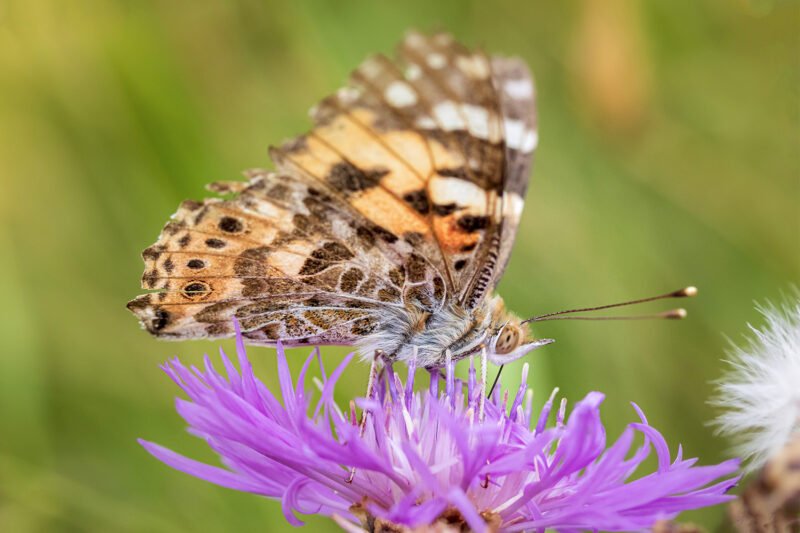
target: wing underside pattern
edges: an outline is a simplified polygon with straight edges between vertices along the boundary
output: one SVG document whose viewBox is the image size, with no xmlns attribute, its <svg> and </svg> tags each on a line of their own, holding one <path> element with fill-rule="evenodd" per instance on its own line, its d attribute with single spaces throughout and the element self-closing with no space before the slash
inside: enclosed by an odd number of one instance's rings
<svg viewBox="0 0 800 533">
<path fill-rule="evenodd" d="M 312 109 L 313 130 L 270 150 L 277 172 L 250 171 L 250 182 L 211 186 L 219 192 L 234 194 L 232 198 L 183 203 L 155 244 L 143 252 L 146 265 L 142 288 L 155 291 L 136 298 L 128 305 L 152 333 L 169 338 L 232 336 L 231 318 L 237 316 L 249 341 L 272 345 L 278 338 L 290 344 L 352 344 L 379 328 L 387 308 L 402 310 L 412 307 L 432 313 L 446 305 L 476 306 L 495 285 L 508 258 L 521 211 L 536 134 L 532 80 L 522 61 L 489 57 L 480 51 L 469 51 L 446 34 L 427 36 L 411 32 L 400 45 L 396 62 L 382 56 L 371 56 L 352 73 L 350 84 Z"/>
</svg>

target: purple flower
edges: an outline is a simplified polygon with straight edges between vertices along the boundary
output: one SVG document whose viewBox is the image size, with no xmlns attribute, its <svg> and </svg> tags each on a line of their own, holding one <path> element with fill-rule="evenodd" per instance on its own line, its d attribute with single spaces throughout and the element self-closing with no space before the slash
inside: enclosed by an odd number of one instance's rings
<svg viewBox="0 0 800 533">
<path fill-rule="evenodd" d="M 566 420 L 564 400 L 555 416 L 555 426 L 548 427 L 555 391 L 534 420 L 531 393 L 526 391 L 527 365 L 523 371 L 522 385 L 511 400 L 507 392 L 485 401 L 472 364 L 467 384 L 453 378 L 451 363 L 441 392 L 438 373 L 432 374 L 429 390 L 413 392 L 415 368 L 410 366 L 406 383 L 388 366 L 372 400 L 360 399 L 354 403 L 369 412 L 362 435 L 354 404 L 343 412 L 332 400 L 335 384 L 352 358 L 352 353 L 328 376 L 316 349 L 307 359 L 295 383 L 290 375 L 283 349 L 277 348 L 282 403 L 254 376 L 237 329 L 237 349 L 240 373 L 222 351 L 225 376 L 215 370 L 207 357 L 204 370 L 188 368 L 175 359 L 163 368 L 190 398 L 177 400 L 177 409 L 194 434 L 205 439 L 222 460 L 225 469 L 191 460 L 153 443 L 139 441 L 151 454 L 175 469 L 222 486 L 280 500 L 285 517 L 293 525 L 303 524 L 294 513 L 330 515 L 351 532 L 388 523 L 414 527 L 436 524 L 439 532 L 466 526 L 475 531 L 525 531 L 557 528 L 566 531 L 585 529 L 634 530 L 652 526 L 657 520 L 674 518 L 679 512 L 729 501 L 728 491 L 737 481 L 738 459 L 711 466 L 695 466 L 696 459 L 682 459 L 680 447 L 674 461 L 661 434 L 649 425 L 638 407 L 633 405 L 641 421 L 632 423 L 609 448 L 599 411 L 604 395 L 595 391 L 576 404 Z M 316 401 L 307 388 L 307 370 L 318 359 L 322 376 Z M 658 457 L 657 470 L 634 480 L 629 479 L 653 449 Z M 636 432 L 643 434 L 643 445 L 631 449 Z M 351 482 L 347 480 L 351 468 L 357 469 Z"/>
</svg>

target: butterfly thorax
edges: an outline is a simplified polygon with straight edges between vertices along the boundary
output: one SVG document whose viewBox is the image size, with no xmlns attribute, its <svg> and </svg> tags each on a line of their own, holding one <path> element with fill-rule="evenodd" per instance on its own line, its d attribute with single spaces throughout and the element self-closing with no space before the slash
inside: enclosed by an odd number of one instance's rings
<svg viewBox="0 0 800 533">
<path fill-rule="evenodd" d="M 437 311 L 431 312 L 411 304 L 390 319 L 383 321 L 381 327 L 371 335 L 365 338 L 365 342 L 359 346 L 362 356 L 366 359 L 372 358 L 378 350 L 390 361 L 402 361 L 407 362 L 415 358 L 418 367 L 432 368 L 445 366 L 446 353 L 449 349 L 452 359 L 457 360 L 480 351 L 481 347 L 487 345 L 491 335 L 512 317 L 506 312 L 501 296 L 494 295 L 486 299 L 473 309 L 469 309 L 457 304 L 450 304 Z"/>
</svg>

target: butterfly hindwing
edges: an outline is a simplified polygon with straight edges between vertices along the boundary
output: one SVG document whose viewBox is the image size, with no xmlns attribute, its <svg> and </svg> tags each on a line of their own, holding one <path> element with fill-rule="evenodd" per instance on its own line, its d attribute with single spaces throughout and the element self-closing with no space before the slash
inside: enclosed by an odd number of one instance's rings
<svg viewBox="0 0 800 533">
<path fill-rule="evenodd" d="M 346 343 L 375 325 L 376 310 L 385 306 L 399 305 L 406 280 L 404 263 L 410 258 L 391 247 L 378 230 L 349 215 L 348 209 L 320 190 L 289 177 L 270 173 L 256 173 L 247 188 L 231 200 L 210 199 L 203 202 L 185 202 L 164 229 L 157 243 L 143 252 L 146 265 L 142 288 L 160 291 L 141 296 L 128 305 L 155 335 L 171 338 L 225 336 L 231 333 L 231 317 L 236 316 L 241 322 L 246 335 L 266 341 L 318 338 L 337 344 Z M 350 338 L 342 330 L 342 324 L 352 324 Z"/>
</svg>

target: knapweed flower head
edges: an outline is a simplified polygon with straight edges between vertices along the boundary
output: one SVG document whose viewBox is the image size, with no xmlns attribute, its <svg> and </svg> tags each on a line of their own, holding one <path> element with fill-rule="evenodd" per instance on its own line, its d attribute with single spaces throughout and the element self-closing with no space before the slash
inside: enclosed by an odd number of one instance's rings
<svg viewBox="0 0 800 533">
<path fill-rule="evenodd" d="M 749 325 L 752 335 L 745 347 L 733 347 L 729 354 L 730 369 L 718 383 L 718 394 L 711 402 L 725 410 L 715 422 L 720 432 L 734 438 L 737 444 L 736 451 L 744 458 L 748 458 L 748 469 L 757 469 L 780 450 L 794 437 L 800 436 L 800 302 L 797 298 L 799 294 L 795 291 L 795 301 L 779 306 L 768 305 L 759 308 L 767 323 L 760 330 Z"/>
<path fill-rule="evenodd" d="M 570 531 L 585 529 L 638 530 L 686 510 L 717 504 L 731 499 L 726 493 L 735 483 L 736 459 L 712 466 L 695 466 L 696 459 L 671 458 L 665 438 L 649 424 L 636 405 L 639 421 L 632 423 L 609 447 L 599 411 L 604 395 L 594 391 L 576 404 L 567 418 L 563 400 L 549 427 L 554 396 L 535 414 L 524 371 L 521 387 L 512 395 L 498 393 L 486 400 L 472 364 L 466 384 L 453 378 L 453 364 L 447 365 L 445 379 L 433 372 L 429 388 L 415 392 L 415 369 L 412 363 L 405 381 L 387 366 L 371 397 L 353 402 L 368 413 L 362 430 L 354 405 L 342 410 L 334 401 L 334 389 L 352 354 L 328 376 L 316 351 L 309 356 L 296 379 L 291 376 L 282 347 L 277 348 L 281 400 L 254 376 L 237 332 L 238 371 L 222 352 L 225 373 L 218 372 L 207 357 L 204 369 L 188 368 L 175 358 L 164 368 L 189 397 L 177 400 L 177 410 L 188 423 L 192 433 L 205 439 L 221 458 L 224 468 L 203 464 L 146 441 L 140 441 L 150 453 L 173 468 L 217 484 L 279 500 L 287 521 L 300 526 L 296 513 L 330 515 L 346 530 L 495 531 L 543 531 L 546 527 Z M 632 480 L 638 467 L 652 451 L 658 457 L 656 470 Z M 318 359 L 322 376 L 314 395 L 307 379 L 309 368 Z M 637 432 L 643 436 L 641 446 L 633 446 Z"/>
</svg>

